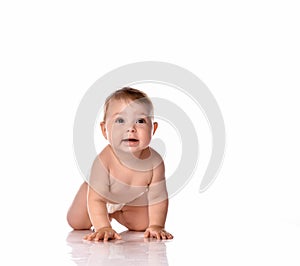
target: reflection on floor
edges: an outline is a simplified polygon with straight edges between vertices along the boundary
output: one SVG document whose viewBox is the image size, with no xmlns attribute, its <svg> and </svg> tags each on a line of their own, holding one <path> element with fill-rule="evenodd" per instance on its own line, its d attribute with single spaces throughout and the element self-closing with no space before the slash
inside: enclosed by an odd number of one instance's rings
<svg viewBox="0 0 300 266">
<path fill-rule="evenodd" d="M 166 248 L 166 243 L 171 241 L 169 240 L 166 241 L 153 239 L 144 239 L 142 232 L 125 231 L 121 233 L 122 240 L 114 240 L 106 242 L 101 241 L 97 242 L 85 241 L 82 237 L 91 231 L 71 231 L 66 239 L 67 243 L 71 248 L 71 259 L 78 265 L 159 265 L 168 265 L 168 262 Z"/>
</svg>

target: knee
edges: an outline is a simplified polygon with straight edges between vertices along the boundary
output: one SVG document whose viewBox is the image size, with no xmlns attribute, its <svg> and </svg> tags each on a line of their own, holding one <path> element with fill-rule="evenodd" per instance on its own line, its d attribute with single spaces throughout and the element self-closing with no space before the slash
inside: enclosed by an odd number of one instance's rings
<svg viewBox="0 0 300 266">
<path fill-rule="evenodd" d="M 142 218 L 140 219 L 130 220 L 126 220 L 126 226 L 129 230 L 136 231 L 145 231 L 147 229 L 148 225 L 148 221 L 146 219 Z"/>
<path fill-rule="evenodd" d="M 92 226 L 90 222 L 82 221 L 79 220 L 81 219 L 76 219 L 76 217 L 72 216 L 69 212 L 67 215 L 67 221 L 70 227 L 75 230 L 89 230 L 91 227 Z"/>
<path fill-rule="evenodd" d="M 141 232 L 146 230 L 148 226 L 140 225 L 134 224 L 136 225 L 129 225 L 127 228 L 132 231 L 134 231 Z"/>
</svg>

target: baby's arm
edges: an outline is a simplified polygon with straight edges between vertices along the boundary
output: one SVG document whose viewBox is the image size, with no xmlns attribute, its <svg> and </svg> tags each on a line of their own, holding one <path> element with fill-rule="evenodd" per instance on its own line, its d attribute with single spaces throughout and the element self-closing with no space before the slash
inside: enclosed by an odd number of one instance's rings
<svg viewBox="0 0 300 266">
<path fill-rule="evenodd" d="M 165 171 L 163 162 L 153 170 L 153 177 L 150 185 L 149 186 L 149 225 L 145 232 L 144 237 L 154 237 L 158 239 L 172 239 L 173 237 L 171 234 L 164 230 L 165 224 L 168 208 L 168 197 L 165 180 Z"/>
<path fill-rule="evenodd" d="M 85 239 L 98 241 L 99 240 L 117 239 L 121 239 L 120 235 L 115 232 L 112 228 L 110 222 L 106 206 L 106 200 L 99 194 L 102 193 L 105 195 L 105 189 L 106 185 L 104 181 L 108 179 L 107 171 L 98 157 L 97 157 L 93 165 L 90 177 L 88 189 L 87 199 L 87 203 L 88 211 L 90 219 L 95 231 L 85 237 Z"/>
<path fill-rule="evenodd" d="M 102 240 L 106 241 L 110 239 L 121 239 L 120 235 L 115 232 L 112 228 L 109 219 L 106 206 L 106 203 L 102 198 L 95 190 L 90 187 L 89 186 L 88 193 L 88 210 L 90 218 L 95 230 L 96 231 L 90 234 L 85 237 L 86 240 L 93 240 L 97 241 Z"/>
</svg>

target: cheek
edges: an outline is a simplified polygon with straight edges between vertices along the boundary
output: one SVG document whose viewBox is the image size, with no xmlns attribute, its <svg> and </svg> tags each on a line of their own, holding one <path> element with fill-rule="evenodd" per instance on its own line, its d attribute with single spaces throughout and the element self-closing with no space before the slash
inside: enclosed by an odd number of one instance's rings
<svg viewBox="0 0 300 266">
<path fill-rule="evenodd" d="M 152 136 L 152 132 L 150 128 L 145 128 L 147 129 L 142 130 L 141 134 L 142 134 L 144 140 L 146 141 L 150 141 Z"/>
<path fill-rule="evenodd" d="M 120 133 L 118 131 L 114 130 L 108 132 L 109 139 L 116 139 L 120 138 Z"/>
<path fill-rule="evenodd" d="M 107 134 L 110 139 L 114 139 L 118 137 L 122 134 L 122 126 L 117 124 L 112 124 L 114 125 L 110 125 L 107 130 Z"/>
</svg>

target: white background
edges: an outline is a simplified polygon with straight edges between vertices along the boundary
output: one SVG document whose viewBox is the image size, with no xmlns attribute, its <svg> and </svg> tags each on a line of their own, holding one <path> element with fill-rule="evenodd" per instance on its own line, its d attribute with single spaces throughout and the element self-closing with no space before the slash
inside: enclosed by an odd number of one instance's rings
<svg viewBox="0 0 300 266">
<path fill-rule="evenodd" d="M 107 3 L 97 1 L 2 1 L 0 5 L 1 50 L 0 59 L 0 101 L 1 135 L 0 143 L 1 173 L 1 237 L 4 248 L 2 260 L 7 260 L 6 264 L 18 264 L 37 259 L 45 260 L 44 265 L 65 261 L 64 239 L 70 230 L 65 220 L 66 212 L 82 180 L 77 168 L 73 152 L 73 123 L 78 105 L 85 92 L 98 78 L 117 67 L 130 63 L 148 60 L 163 61 L 178 65 L 194 73 L 208 86 L 218 102 L 225 120 L 227 139 L 225 160 L 221 172 L 213 185 L 203 194 L 198 193 L 201 178 L 199 170 L 187 187 L 170 200 L 170 208 L 167 227 L 177 238 L 168 246 L 169 265 L 182 265 L 189 257 L 198 265 L 230 264 L 235 265 L 262 264 L 299 265 L 300 214 L 299 153 L 300 149 L 299 102 L 300 44 L 299 31 L 300 19 L 297 1 L 214 1 L 111 1 Z"/>
</svg>

